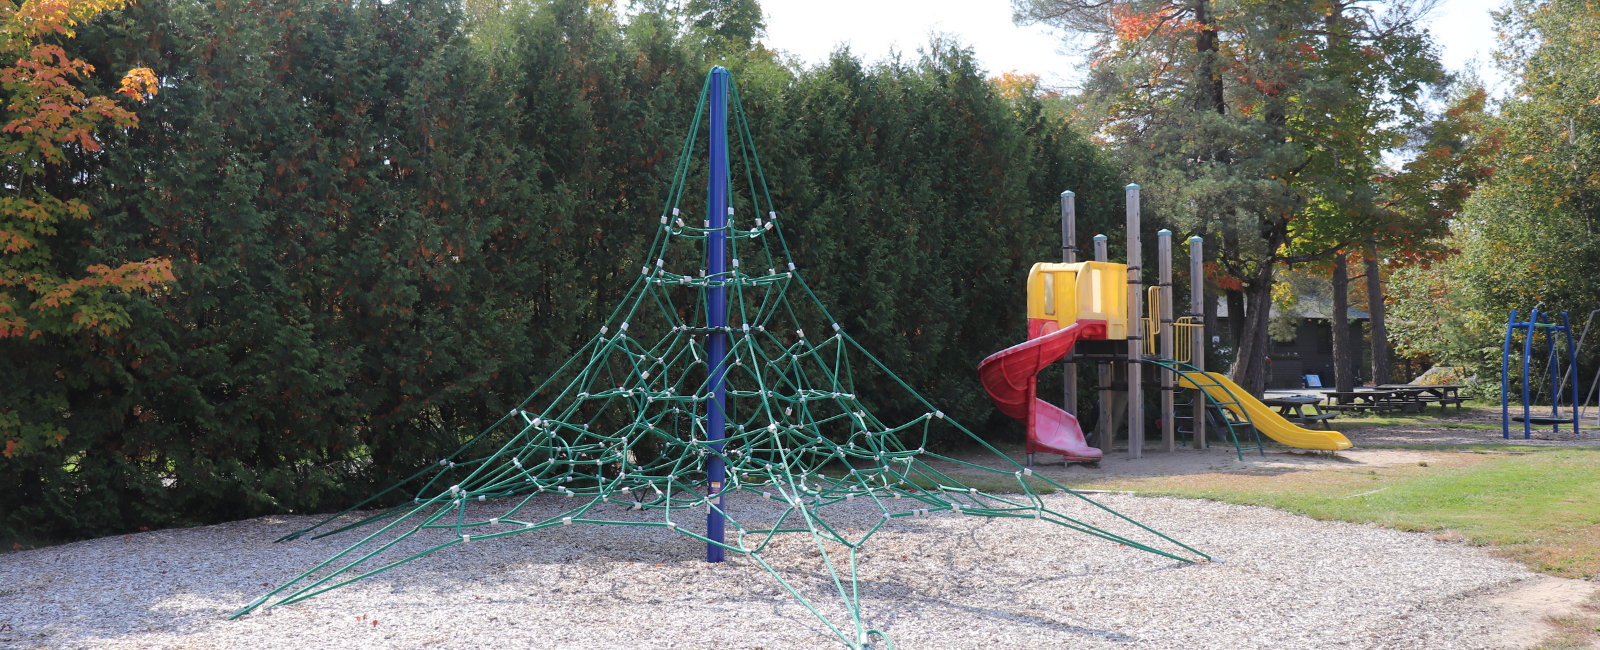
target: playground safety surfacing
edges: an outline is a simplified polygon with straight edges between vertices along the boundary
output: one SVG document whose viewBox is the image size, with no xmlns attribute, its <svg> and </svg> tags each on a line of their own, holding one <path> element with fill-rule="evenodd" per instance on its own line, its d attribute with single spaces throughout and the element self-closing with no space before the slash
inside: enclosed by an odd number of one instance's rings
<svg viewBox="0 0 1600 650">
<path fill-rule="evenodd" d="M 274 517 L 199 528 L 158 531 L 12 553 L 1 563 L 0 646 L 29 648 L 276 647 L 449 648 L 729 648 L 773 650 L 825 647 L 837 642 L 818 620 L 746 557 L 708 567 L 701 543 L 658 527 L 559 527 L 543 534 L 477 541 L 312 599 L 232 622 L 223 618 L 238 602 L 284 576 L 283 566 L 308 563 L 345 548 L 339 537 L 272 545 L 270 532 L 306 525 L 310 517 Z M 1387 529 L 1306 519 L 1279 511 L 1202 501 L 1097 495 L 1100 501 L 1131 517 L 1160 520 L 1171 532 L 1232 550 L 1220 563 L 1185 565 L 1082 535 L 1039 537 L 1031 520 L 920 516 L 883 531 L 860 563 L 865 608 L 882 613 L 881 624 L 900 648 L 1503 648 L 1536 621 L 1492 602 L 1542 579 L 1519 565 L 1493 557 L 1488 550 Z M 809 538 L 780 539 L 770 558 L 792 582 L 821 597 L 825 572 Z M 857 501 L 839 508 L 833 520 L 858 530 L 880 517 L 875 507 Z M 736 505 L 757 520 L 773 512 L 770 501 L 743 497 Z M 559 512 L 566 499 L 542 496 L 530 505 L 537 512 Z M 1067 507 L 1068 494 L 1043 495 L 1050 506 Z M 468 515 L 492 513 L 499 504 L 473 504 Z M 431 540 L 411 538 L 405 548 L 424 549 Z"/>
</svg>

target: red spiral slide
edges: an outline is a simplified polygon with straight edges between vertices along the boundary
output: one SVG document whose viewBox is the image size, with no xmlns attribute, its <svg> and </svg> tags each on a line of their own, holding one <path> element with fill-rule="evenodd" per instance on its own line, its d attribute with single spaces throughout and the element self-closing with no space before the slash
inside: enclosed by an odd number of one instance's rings
<svg viewBox="0 0 1600 650">
<path fill-rule="evenodd" d="M 1007 415 L 1027 424 L 1026 453 L 1046 452 L 1063 455 L 1068 461 L 1091 462 L 1101 460 L 1102 450 L 1088 446 L 1078 421 L 1073 415 L 1036 397 L 1038 372 L 1071 353 L 1079 339 L 1098 339 L 1106 337 L 1106 324 L 1098 321 L 1078 321 L 1069 326 L 1000 351 L 983 360 L 979 367 L 980 379 L 997 407 Z"/>
</svg>

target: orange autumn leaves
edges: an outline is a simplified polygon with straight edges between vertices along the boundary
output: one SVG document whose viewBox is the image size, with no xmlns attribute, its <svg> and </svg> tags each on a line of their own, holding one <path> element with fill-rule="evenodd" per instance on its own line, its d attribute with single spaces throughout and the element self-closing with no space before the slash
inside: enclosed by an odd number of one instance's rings
<svg viewBox="0 0 1600 650">
<path fill-rule="evenodd" d="M 73 155 L 93 154 L 102 148 L 97 134 L 106 128 L 127 129 L 135 127 L 139 119 L 110 96 L 90 95 L 78 86 L 96 71 L 86 61 L 70 57 L 57 41 L 75 36 L 74 28 L 98 14 L 125 6 L 128 0 L 0 0 L 0 59 L 11 62 L 0 70 L 0 89 L 8 116 L 0 131 L 0 152 L 15 183 L 0 199 L 0 338 L 19 336 L 37 337 L 47 332 L 67 333 L 94 330 L 107 334 L 128 324 L 122 307 L 105 299 L 111 292 L 145 292 L 174 279 L 169 259 L 155 258 L 116 265 L 92 264 L 81 273 L 61 267 L 51 246 L 63 221 L 89 218 L 89 207 L 78 198 L 56 196 L 49 188 Z M 124 75 L 119 93 L 136 102 L 156 95 L 160 81 L 149 68 L 135 68 Z"/>
<path fill-rule="evenodd" d="M 159 84 L 159 80 L 150 69 L 141 67 L 128 71 L 121 81 L 120 87 L 117 92 L 138 101 L 142 101 L 156 95 Z"/>
<path fill-rule="evenodd" d="M 1209 16 L 1204 23 L 1197 21 L 1194 4 L 1172 0 L 1157 0 L 1152 2 L 1119 2 L 1108 8 L 1106 13 L 1110 40 L 1104 50 L 1091 61 L 1091 66 L 1099 66 L 1114 58 L 1112 52 L 1142 50 L 1150 68 L 1144 73 L 1147 79 L 1130 81 L 1130 85 L 1139 88 L 1156 85 L 1157 81 L 1193 71 L 1185 69 L 1181 56 L 1166 48 L 1193 48 L 1192 42 L 1181 38 L 1167 38 L 1163 36 L 1190 34 L 1211 30 L 1222 31 L 1236 30 L 1239 17 L 1261 12 L 1245 4 Z M 1259 55 L 1242 48 L 1232 38 L 1220 38 L 1214 43 L 1221 62 L 1219 72 L 1226 73 L 1240 86 L 1250 88 L 1262 95 L 1276 95 L 1284 90 L 1285 81 L 1274 75 L 1262 75 L 1263 70 L 1252 61 Z M 1313 42 L 1282 42 L 1281 47 L 1313 62 L 1324 56 Z M 1234 108 L 1243 115 L 1253 114 L 1258 108 L 1255 102 L 1246 100 Z M 1362 49 L 1366 56 L 1378 56 L 1369 46 Z M 1301 34 L 1298 38 L 1321 38 L 1313 34 Z M 1291 61 L 1287 67 L 1298 66 Z"/>
<path fill-rule="evenodd" d="M 1113 6 L 1111 13 L 1112 27 L 1118 41 L 1125 42 L 1139 41 L 1147 37 L 1181 13 L 1176 8 L 1163 7 L 1155 11 L 1142 11 L 1125 4 Z"/>
</svg>

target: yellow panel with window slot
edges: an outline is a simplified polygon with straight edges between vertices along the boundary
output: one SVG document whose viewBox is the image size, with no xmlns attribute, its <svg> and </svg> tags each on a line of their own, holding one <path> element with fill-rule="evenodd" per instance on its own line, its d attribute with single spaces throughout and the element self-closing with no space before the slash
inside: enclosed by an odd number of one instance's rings
<svg viewBox="0 0 1600 650">
<path fill-rule="evenodd" d="M 1098 320 L 1107 322 L 1107 338 L 1111 340 L 1124 340 L 1127 335 L 1127 268 L 1125 264 L 1101 262 L 1085 262 L 1070 266 L 1078 266 L 1076 294 L 1077 300 L 1077 311 L 1074 320 Z"/>
<path fill-rule="evenodd" d="M 1075 293 L 1077 285 L 1076 271 L 1080 264 L 1038 263 L 1030 270 L 1027 286 L 1028 308 L 1028 319 L 1053 320 L 1062 328 L 1076 321 L 1074 306 L 1076 300 Z"/>
<path fill-rule="evenodd" d="M 1127 265 L 1101 262 L 1071 263 L 1037 263 L 1030 270 L 1027 286 L 1027 315 L 1030 321 L 1054 320 L 1058 327 L 1065 327 L 1080 320 L 1106 321 L 1109 339 L 1121 340 L 1127 337 Z"/>
</svg>

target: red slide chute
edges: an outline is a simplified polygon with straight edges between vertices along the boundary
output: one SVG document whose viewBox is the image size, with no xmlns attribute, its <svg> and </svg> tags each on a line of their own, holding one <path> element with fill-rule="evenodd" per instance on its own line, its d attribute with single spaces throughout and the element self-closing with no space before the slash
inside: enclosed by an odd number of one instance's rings
<svg viewBox="0 0 1600 650">
<path fill-rule="evenodd" d="M 1093 462 L 1102 459 L 1102 450 L 1087 445 L 1082 429 L 1074 415 L 1037 398 L 1037 373 L 1071 353 L 1077 341 L 1083 339 L 1103 339 L 1106 335 L 1106 323 L 1096 321 L 1078 321 L 1066 327 L 1000 351 L 983 360 L 979 367 L 980 379 L 997 407 L 1007 415 L 1027 424 L 1027 440 L 1025 453 L 1045 452 L 1063 455 L 1068 461 Z"/>
</svg>

